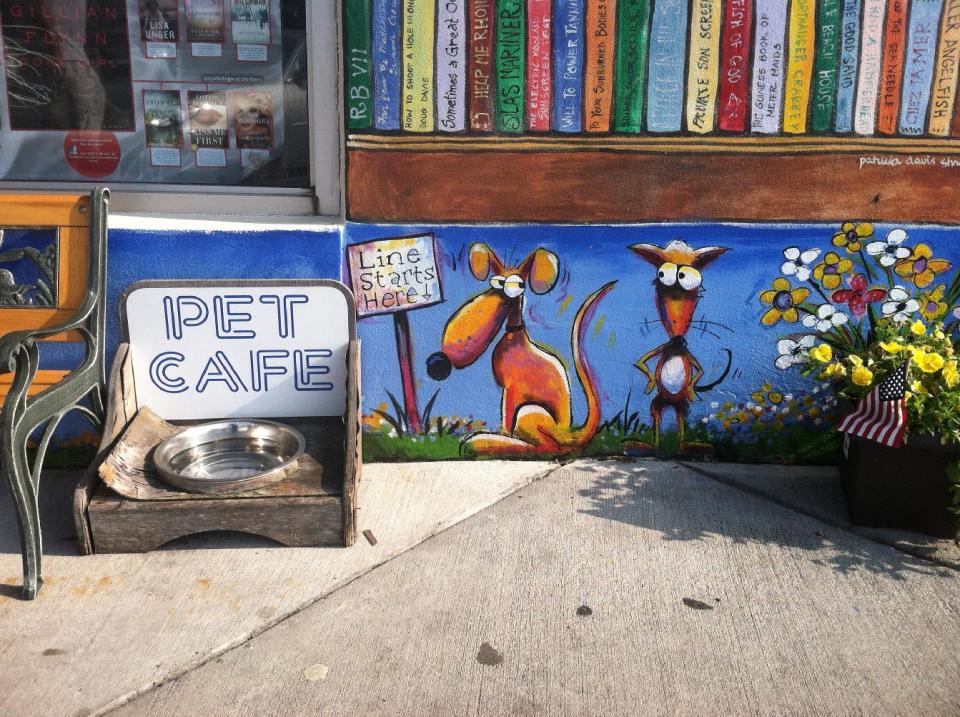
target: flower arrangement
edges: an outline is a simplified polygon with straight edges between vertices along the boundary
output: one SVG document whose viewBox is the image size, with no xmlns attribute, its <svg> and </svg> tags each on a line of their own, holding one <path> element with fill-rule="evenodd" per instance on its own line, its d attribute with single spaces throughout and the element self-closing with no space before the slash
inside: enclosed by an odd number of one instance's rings
<svg viewBox="0 0 960 717">
<path fill-rule="evenodd" d="M 832 249 L 789 247 L 784 250 L 781 274 L 758 297 L 764 309 L 760 322 L 766 327 L 796 325 L 798 330 L 782 337 L 777 344 L 776 367 L 782 370 L 798 369 L 803 376 L 830 381 L 836 394 L 855 403 L 906 361 L 910 361 L 906 404 L 911 432 L 937 436 L 943 441 L 960 442 L 960 372 L 958 368 L 956 335 L 960 326 L 960 273 L 949 276 L 951 261 L 937 257 L 931 247 L 923 243 L 911 244 L 906 230 L 894 229 L 883 238 L 876 237 L 872 223 L 845 222 L 832 236 Z"/>
</svg>

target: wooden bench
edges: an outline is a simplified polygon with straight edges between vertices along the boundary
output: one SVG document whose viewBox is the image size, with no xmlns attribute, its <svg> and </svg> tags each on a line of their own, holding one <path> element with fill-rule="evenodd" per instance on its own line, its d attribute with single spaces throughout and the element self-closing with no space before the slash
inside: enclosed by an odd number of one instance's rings
<svg viewBox="0 0 960 717">
<path fill-rule="evenodd" d="M 28 236 L 48 237 L 52 243 L 43 248 L 0 244 L 0 443 L 0 466 L 13 496 L 20 529 L 24 576 L 23 597 L 32 600 L 40 587 L 42 545 L 38 506 L 38 486 L 44 458 L 54 432 L 66 414 L 76 411 L 87 417 L 99 431 L 103 423 L 105 394 L 104 363 L 106 246 L 109 191 L 100 187 L 87 195 L 0 195 L 0 228 L 28 243 Z M 77 366 L 69 370 L 39 369 L 40 358 L 39 341 L 80 342 L 84 353 Z M 28 454 L 27 442 L 39 430 L 39 438 L 32 461 Z M 19 275 L 37 269 L 38 279 L 20 284 Z"/>
</svg>

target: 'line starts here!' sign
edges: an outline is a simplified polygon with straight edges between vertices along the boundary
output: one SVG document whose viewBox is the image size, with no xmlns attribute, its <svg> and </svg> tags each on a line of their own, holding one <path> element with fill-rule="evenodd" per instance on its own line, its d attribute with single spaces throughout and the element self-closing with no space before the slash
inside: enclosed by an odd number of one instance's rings
<svg viewBox="0 0 960 717">
<path fill-rule="evenodd" d="M 307 282 L 288 282 L 223 285 L 185 283 L 160 286 L 154 283 L 136 287 L 126 296 L 125 310 L 138 402 L 166 419 L 201 419 L 255 417 L 343 416 L 347 379 L 346 353 L 352 336 L 353 314 L 349 292 L 339 283 L 319 280 L 314 284 Z"/>
<path fill-rule="evenodd" d="M 427 234 L 415 236 L 383 239 L 347 246 L 351 281 L 358 315 L 362 317 L 411 310 L 438 303 L 443 301 L 442 290 L 435 252 L 433 235 Z"/>
</svg>

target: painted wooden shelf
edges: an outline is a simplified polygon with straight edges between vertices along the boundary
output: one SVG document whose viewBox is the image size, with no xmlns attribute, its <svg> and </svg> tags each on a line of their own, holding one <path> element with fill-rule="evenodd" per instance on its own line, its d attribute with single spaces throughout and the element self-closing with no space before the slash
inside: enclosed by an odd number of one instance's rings
<svg viewBox="0 0 960 717">
<path fill-rule="evenodd" d="M 771 220 L 832 221 L 855 218 L 889 221 L 960 223 L 960 139 L 810 136 L 744 137 L 523 135 L 519 136 L 351 134 L 347 140 L 347 213 L 350 220 L 404 222 L 627 222 L 693 220 L 763 221 Z"/>
</svg>

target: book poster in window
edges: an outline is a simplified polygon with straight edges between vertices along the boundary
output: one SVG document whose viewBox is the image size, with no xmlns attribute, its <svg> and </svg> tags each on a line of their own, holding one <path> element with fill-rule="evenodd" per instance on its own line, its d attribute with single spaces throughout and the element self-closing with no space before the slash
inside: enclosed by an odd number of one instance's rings
<svg viewBox="0 0 960 717">
<path fill-rule="evenodd" d="M 226 92 L 215 92 L 189 91 L 188 102 L 191 150 L 195 153 L 196 167 L 222 167 L 226 165 L 226 149 L 229 145 Z"/>
<path fill-rule="evenodd" d="M 144 43 L 147 57 L 153 59 L 161 59 L 176 58 L 179 33 L 177 0 L 139 0 L 139 16 L 141 31 L 141 38 Z"/>
<path fill-rule="evenodd" d="M 222 46 L 225 40 L 225 24 L 223 0 L 185 0 L 187 23 L 187 40 L 191 45 L 191 53 L 198 57 L 219 57 L 222 53 Z"/>
<path fill-rule="evenodd" d="M 162 90 L 143 90 L 143 96 L 145 141 L 150 153 L 150 163 L 155 166 L 180 166 L 180 149 L 183 145 L 183 129 L 181 103 L 181 95 L 180 91 Z"/>
<path fill-rule="evenodd" d="M 269 0 L 234 0 L 231 4 L 231 34 L 236 47 L 236 56 L 238 61 L 247 62 L 266 62 L 268 58 L 268 47 L 271 39 L 270 22 Z"/>
<path fill-rule="evenodd" d="M 131 131 L 135 129 L 133 93 L 125 0 L 8 0 L 0 4 L 5 65 L 6 99 L 9 111 L 10 129 L 18 131 L 57 130 L 90 130 Z"/>
<path fill-rule="evenodd" d="M 234 124 L 237 146 L 240 150 L 242 166 L 255 169 L 264 165 L 269 159 L 270 151 L 273 147 L 273 108 L 272 95 L 268 92 L 250 91 L 250 92 L 232 92 Z"/>
</svg>

